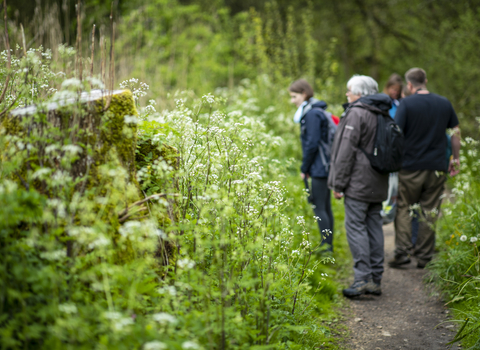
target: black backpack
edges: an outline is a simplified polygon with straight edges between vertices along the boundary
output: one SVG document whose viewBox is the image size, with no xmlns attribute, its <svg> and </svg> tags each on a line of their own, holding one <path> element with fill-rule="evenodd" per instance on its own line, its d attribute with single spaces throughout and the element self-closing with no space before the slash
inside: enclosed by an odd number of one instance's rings
<svg viewBox="0 0 480 350">
<path fill-rule="evenodd" d="M 404 150 L 404 136 L 402 131 L 400 128 L 389 115 L 377 114 L 377 126 L 373 151 L 372 153 L 367 153 L 364 149 L 360 148 L 362 152 L 366 155 L 369 160 L 372 167 L 380 173 L 385 174 L 397 172 L 401 169 Z"/>
</svg>

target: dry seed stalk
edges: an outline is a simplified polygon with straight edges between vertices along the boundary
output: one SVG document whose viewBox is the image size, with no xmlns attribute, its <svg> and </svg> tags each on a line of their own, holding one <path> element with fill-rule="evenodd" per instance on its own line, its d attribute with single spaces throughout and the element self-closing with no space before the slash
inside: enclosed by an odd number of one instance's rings
<svg viewBox="0 0 480 350">
<path fill-rule="evenodd" d="M 90 72 L 90 77 L 93 78 L 94 62 L 94 58 L 95 40 L 95 23 L 93 26 L 91 40 L 91 53 Z"/>
<path fill-rule="evenodd" d="M 108 88 L 110 90 L 108 94 L 106 104 L 104 110 L 106 110 L 110 107 L 111 101 L 113 97 L 114 81 L 114 46 L 115 28 L 115 24 L 113 21 L 113 15 L 114 1 L 112 1 L 111 6 L 110 21 L 111 27 L 110 54 L 110 73 L 109 80 L 110 80 Z"/>
<path fill-rule="evenodd" d="M 76 9 L 77 11 L 77 31 L 76 48 L 77 52 L 76 53 L 76 63 L 77 75 L 80 81 L 81 80 L 82 80 L 81 57 L 80 58 L 81 44 L 81 7 L 80 9 L 81 4 L 81 0 L 78 0 Z"/>
<path fill-rule="evenodd" d="M 24 55 L 25 57 L 27 54 L 26 43 L 24 29 L 22 24 L 20 24 L 21 33 L 22 37 L 22 43 Z"/>
<path fill-rule="evenodd" d="M 3 101 L 9 84 L 10 79 L 11 57 L 10 47 L 9 40 L 8 32 L 7 19 L 7 7 L 6 0 L 4 0 L 4 14 L 5 34 L 5 38 L 4 36 L 7 53 L 7 75 L 4 87 L 2 93 L 0 97 L 0 103 Z"/>
<path fill-rule="evenodd" d="M 103 27 L 100 27 L 100 43 L 101 57 L 100 76 L 101 79 L 104 86 L 106 86 L 105 76 L 106 56 L 105 54 L 106 50 L 106 44 L 104 35 L 103 31 Z"/>
</svg>

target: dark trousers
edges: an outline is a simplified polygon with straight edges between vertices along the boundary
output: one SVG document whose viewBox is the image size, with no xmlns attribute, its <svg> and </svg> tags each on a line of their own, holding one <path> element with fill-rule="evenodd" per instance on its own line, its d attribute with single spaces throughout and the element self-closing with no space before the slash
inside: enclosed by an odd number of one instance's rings
<svg viewBox="0 0 480 350">
<path fill-rule="evenodd" d="M 331 206 L 331 192 L 327 185 L 327 178 L 318 178 L 312 177 L 312 202 L 315 215 L 321 219 L 318 222 L 319 229 L 322 236 L 322 244 L 328 244 L 333 251 L 333 235 L 334 221 Z"/>
<path fill-rule="evenodd" d="M 433 170 L 429 170 L 409 171 L 403 170 L 399 172 L 398 207 L 395 222 L 395 254 L 398 258 L 408 255 L 411 249 L 414 249 L 414 254 L 420 261 L 425 262 L 430 261 L 433 255 L 435 246 L 435 232 L 434 228 L 440 208 L 446 177 Z M 412 218 L 410 215 L 411 206 L 418 203 L 421 207 L 417 210 L 418 218 L 418 235 L 414 248 L 412 243 Z"/>
<path fill-rule="evenodd" d="M 377 283 L 381 281 L 384 269 L 383 265 L 384 261 L 384 238 L 382 226 L 382 218 L 380 214 L 382 207 L 382 203 L 375 203 L 363 202 L 346 196 L 344 200 L 345 210 L 345 225 L 347 238 L 354 262 L 354 277 L 355 281 L 366 280 L 372 279 Z"/>
</svg>

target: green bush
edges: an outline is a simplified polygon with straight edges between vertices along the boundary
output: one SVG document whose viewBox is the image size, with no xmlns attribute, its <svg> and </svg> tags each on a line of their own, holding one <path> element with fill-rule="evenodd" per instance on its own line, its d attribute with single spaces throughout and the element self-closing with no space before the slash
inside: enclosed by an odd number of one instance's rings
<svg viewBox="0 0 480 350">
<path fill-rule="evenodd" d="M 440 253 L 429 266 L 432 272 L 431 279 L 437 283 L 444 292 L 449 306 L 453 309 L 455 317 L 453 321 L 458 324 L 458 330 L 454 341 L 462 340 L 463 344 L 471 349 L 480 349 L 480 256 L 479 252 L 480 228 L 480 171 L 478 159 L 478 142 L 470 138 L 466 138 L 462 143 L 461 160 L 462 164 L 461 173 L 451 180 L 452 189 L 451 195 L 447 195 L 443 209 L 443 216 L 439 222 L 439 243 Z"/>
<path fill-rule="evenodd" d="M 0 331 L 3 349 L 251 349 L 306 349 L 333 342 L 330 329 L 320 323 L 332 314 L 331 304 L 336 300 L 336 286 L 326 274 L 336 274 L 332 258 L 320 258 L 315 252 L 320 241 L 312 210 L 306 202 L 301 181 L 297 181 L 299 161 L 298 131 L 290 118 L 285 117 L 285 102 L 277 106 L 277 102 L 286 97 L 275 84 L 262 76 L 257 83 L 246 82 L 233 92 L 219 91 L 216 97 L 209 94 L 199 99 L 180 92 L 174 97 L 176 108 L 156 113 L 153 102 L 140 110 L 140 116 L 124 116 L 120 134 L 129 142 L 137 136 L 136 173 L 134 177 L 117 146 L 101 148 L 102 138 L 88 137 L 84 143 L 74 136 L 75 124 L 60 129 L 39 110 L 21 119 L 22 130 L 32 130 L 28 127 L 42 122 L 42 127 L 22 134 L 6 133 L 12 118 L 3 119 L 0 129 L 0 204 L 7 209 L 1 212 L 0 235 Z M 95 164 L 95 181 L 89 181 L 92 173 L 75 174 L 76 165 L 100 149 L 106 153 Z M 52 99 L 73 94 L 81 88 L 88 88 L 91 82 L 68 80 Z M 54 82 L 53 78 L 44 82 L 29 101 L 42 106 L 51 101 L 46 92 Z M 86 117 L 85 106 L 76 104 L 62 112 L 81 118 Z M 119 116 L 113 108 L 102 115 L 100 129 Z M 35 68 L 49 74 L 49 63 L 41 60 Z M 134 89 L 133 96 L 137 99 L 141 93 Z M 148 198 L 139 202 L 139 193 Z M 139 84 L 131 79 L 127 84 Z"/>
</svg>

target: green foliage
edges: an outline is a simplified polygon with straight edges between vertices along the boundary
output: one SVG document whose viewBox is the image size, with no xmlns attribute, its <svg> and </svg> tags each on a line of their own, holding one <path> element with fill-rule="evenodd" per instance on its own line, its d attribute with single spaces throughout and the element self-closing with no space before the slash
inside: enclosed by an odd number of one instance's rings
<svg viewBox="0 0 480 350">
<path fill-rule="evenodd" d="M 328 102 L 338 104 L 344 101 L 343 88 L 348 78 L 355 74 L 369 74 L 378 81 L 381 89 L 384 83 L 393 71 L 402 75 L 410 68 L 416 66 L 424 67 L 428 74 L 430 89 L 449 98 L 460 115 L 463 128 L 468 132 L 479 133 L 474 118 L 480 111 L 480 103 L 476 83 L 479 79 L 478 45 L 480 14 L 476 1 L 417 0 L 408 2 L 402 1 L 358 0 L 354 2 L 333 0 L 289 2 L 285 0 L 231 0 L 227 1 L 183 0 L 136 0 L 114 2 L 114 19 L 117 24 L 116 53 L 117 77 L 124 78 L 134 76 L 151 83 L 153 94 L 163 108 L 173 106 L 167 94 L 172 91 L 190 89 L 201 95 L 221 86 L 231 88 L 243 78 L 253 79 L 261 74 L 268 74 L 271 80 L 286 86 L 293 80 L 303 77 L 315 84 L 316 91 L 323 94 L 323 79 L 333 80 L 337 88 L 328 90 Z M 9 3 L 9 18 L 16 18 L 10 24 L 12 48 L 23 46 L 18 20 L 26 27 L 26 42 L 39 43 L 53 50 L 54 57 L 60 56 L 56 49 L 57 44 L 69 39 L 68 45 L 73 45 L 75 38 L 76 18 L 74 7 L 68 2 L 51 6 L 51 0 L 42 3 L 18 1 Z M 91 28 L 95 22 L 97 30 L 95 73 L 100 71 L 99 33 L 109 38 L 109 27 L 110 0 L 85 0 L 83 8 L 83 52 L 89 52 Z M 329 55 L 336 64 L 334 76 L 324 67 Z M 332 52 L 330 45 L 332 40 L 338 42 Z M 83 70 L 88 72 L 88 59 Z"/>
<path fill-rule="evenodd" d="M 444 205 L 443 216 L 439 223 L 440 228 L 439 241 L 440 253 L 430 266 L 432 273 L 431 280 L 435 281 L 445 292 L 448 305 L 453 308 L 455 315 L 454 322 L 458 323 L 458 331 L 454 341 L 461 341 L 471 349 L 480 349 L 480 255 L 479 250 L 480 228 L 480 184 L 478 154 L 478 141 L 466 137 L 461 153 L 461 158 L 462 165 L 460 174 L 452 180 L 453 187 L 452 191 L 453 201 L 449 201 Z"/>
<path fill-rule="evenodd" d="M 234 91 L 219 90 L 216 97 L 208 93 L 199 100 L 187 92 L 175 95 L 175 109 L 156 113 L 153 101 L 136 115 L 133 104 L 142 94 L 133 87 L 133 95 L 124 93 L 112 99 L 111 108 L 105 112 L 97 109 L 108 104 L 102 99 L 96 105 L 97 120 L 83 103 L 75 103 L 46 114 L 41 107 L 59 98 L 72 97 L 91 83 L 70 79 L 62 83 L 62 89 L 50 98 L 45 93 L 56 80 L 43 84 L 32 98 L 39 108 L 30 114 L 5 117 L 0 125 L 0 204 L 7 209 L 0 214 L 0 331 L 3 349 L 248 349 L 306 349 L 334 343 L 329 326 L 321 323 L 333 317 L 332 306 L 336 299 L 336 285 L 328 275 L 335 275 L 334 259 L 316 254 L 320 239 L 311 208 L 307 203 L 298 176 L 298 131 L 292 120 L 284 116 L 287 98 L 284 90 L 263 75 L 256 83 L 246 81 Z M 50 69 L 47 61 L 30 71 Z M 82 128 L 84 120 L 93 123 L 97 128 Z M 140 189 L 146 198 L 139 201 Z M 134 79 L 127 84 L 139 84 Z"/>
</svg>

